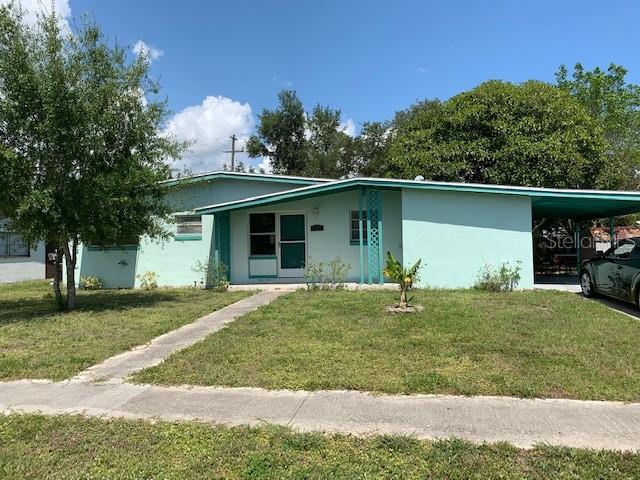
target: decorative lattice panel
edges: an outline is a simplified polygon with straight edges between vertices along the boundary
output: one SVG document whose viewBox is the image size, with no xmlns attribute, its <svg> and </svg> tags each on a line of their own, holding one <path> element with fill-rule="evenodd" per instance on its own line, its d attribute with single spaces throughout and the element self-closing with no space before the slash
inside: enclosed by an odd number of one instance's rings
<svg viewBox="0 0 640 480">
<path fill-rule="evenodd" d="M 383 269 L 381 252 L 382 252 L 381 206 L 381 197 L 379 191 L 368 190 L 366 194 L 367 220 L 368 268 L 368 283 L 383 283 L 382 269 Z"/>
</svg>

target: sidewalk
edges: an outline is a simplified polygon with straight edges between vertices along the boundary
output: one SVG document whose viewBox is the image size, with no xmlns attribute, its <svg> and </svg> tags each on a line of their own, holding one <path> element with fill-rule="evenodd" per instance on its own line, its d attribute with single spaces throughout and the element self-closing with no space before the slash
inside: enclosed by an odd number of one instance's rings
<svg viewBox="0 0 640 480">
<path fill-rule="evenodd" d="M 73 381 L 53 383 L 42 381 L 22 380 L 0 384 L 0 412 L 7 414 L 18 412 L 41 412 L 47 414 L 82 414 L 93 416 L 175 420 L 193 420 L 231 425 L 271 423 L 290 427 L 299 431 L 319 431 L 358 434 L 405 434 L 427 439 L 455 437 L 475 442 L 507 442 L 527 449 L 540 442 L 571 447 L 640 451 L 640 404 L 567 400 L 536 400 L 501 397 L 465 397 L 438 395 L 397 396 L 375 395 L 351 391 L 272 391 L 249 388 L 170 387 L 126 384 L 92 384 Z"/>
</svg>

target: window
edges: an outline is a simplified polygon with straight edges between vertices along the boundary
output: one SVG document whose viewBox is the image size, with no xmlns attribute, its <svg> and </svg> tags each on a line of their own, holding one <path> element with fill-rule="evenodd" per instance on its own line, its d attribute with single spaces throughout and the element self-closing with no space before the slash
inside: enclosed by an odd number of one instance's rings
<svg viewBox="0 0 640 480">
<path fill-rule="evenodd" d="M 22 236 L 15 232 L 9 231 L 9 226 L 7 221 L 0 220 L 0 257 L 30 257 L 30 250 L 28 244 Z"/>
<path fill-rule="evenodd" d="M 202 217 L 198 215 L 177 215 L 176 218 L 177 227 L 176 232 L 179 235 L 202 235 Z"/>
<path fill-rule="evenodd" d="M 628 258 L 635 247 L 635 243 L 629 241 L 625 241 L 616 246 L 610 254 L 610 256 L 618 258 Z"/>
<path fill-rule="evenodd" d="M 360 241 L 359 218 L 358 210 L 352 210 L 350 218 L 350 243 L 355 244 L 359 244 Z M 364 244 L 368 243 L 367 242 L 367 211 L 363 209 L 362 213 L 363 229 L 362 236 Z"/>
<path fill-rule="evenodd" d="M 275 240 L 276 234 L 276 222 L 274 213 L 262 213 L 258 214 L 250 214 L 250 255 L 276 255 L 276 244 Z"/>
</svg>

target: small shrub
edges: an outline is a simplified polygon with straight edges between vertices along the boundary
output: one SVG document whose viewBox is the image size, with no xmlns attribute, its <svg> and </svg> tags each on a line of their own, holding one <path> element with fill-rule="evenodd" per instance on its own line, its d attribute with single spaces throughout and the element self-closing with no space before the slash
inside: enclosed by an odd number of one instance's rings
<svg viewBox="0 0 640 480">
<path fill-rule="evenodd" d="M 350 264 L 345 262 L 340 256 L 327 262 L 316 262 L 311 259 L 305 269 L 305 279 L 308 290 L 338 290 L 344 288 L 349 271 L 351 267 Z"/>
<path fill-rule="evenodd" d="M 480 269 L 474 289 L 492 292 L 509 292 L 515 290 L 521 278 L 521 263 L 519 260 L 515 265 L 511 265 L 507 262 L 503 263 L 499 269 L 490 264 L 486 264 Z"/>
<path fill-rule="evenodd" d="M 219 291 L 227 291 L 229 284 L 227 277 L 228 267 L 222 262 L 210 257 L 205 263 L 198 260 L 192 269 L 195 272 L 203 274 L 204 289 L 213 289 Z"/>
<path fill-rule="evenodd" d="M 94 276 L 81 276 L 80 283 L 83 289 L 90 290 L 98 290 L 103 288 L 103 285 L 99 277 Z"/>
<path fill-rule="evenodd" d="M 152 271 L 148 271 L 143 274 L 135 276 L 140 282 L 140 288 L 143 290 L 152 290 L 158 288 L 157 280 L 159 275 Z"/>
<path fill-rule="evenodd" d="M 403 267 L 401 263 L 388 251 L 387 254 L 387 262 L 383 273 L 393 281 L 393 282 L 398 284 L 400 289 L 400 294 L 398 307 L 403 308 L 408 307 L 410 300 L 407 299 L 407 292 L 413 285 L 413 283 L 419 280 L 419 275 L 422 260 L 420 259 L 412 266 L 407 268 Z"/>
</svg>

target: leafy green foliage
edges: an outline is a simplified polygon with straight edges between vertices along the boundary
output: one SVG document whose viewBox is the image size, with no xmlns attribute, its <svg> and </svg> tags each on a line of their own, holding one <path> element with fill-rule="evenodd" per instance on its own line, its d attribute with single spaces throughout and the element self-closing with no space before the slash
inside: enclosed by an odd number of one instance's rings
<svg viewBox="0 0 640 480">
<path fill-rule="evenodd" d="M 343 260 L 342 257 L 337 257 L 327 262 L 317 262 L 310 259 L 305 269 L 304 275 L 308 290 L 332 290 L 344 288 L 345 284 L 351 265 Z"/>
<path fill-rule="evenodd" d="M 93 276 L 82 276 L 80 279 L 80 283 L 83 289 L 88 290 L 100 290 L 103 286 L 102 282 L 99 277 Z"/>
<path fill-rule="evenodd" d="M 143 290 L 153 290 L 158 288 L 158 276 L 156 272 L 148 271 L 143 274 L 139 274 L 135 276 L 139 281 L 139 287 Z"/>
<path fill-rule="evenodd" d="M 601 175 L 604 160 L 605 142 L 601 126 L 580 103 L 558 87 L 535 81 L 516 84 L 498 81 L 488 81 L 469 91 L 455 96 L 445 102 L 427 101 L 419 103 L 396 115 L 390 149 L 389 167 L 385 174 L 402 178 L 413 178 L 419 174 L 430 180 L 576 188 L 597 187 L 610 182 Z"/>
<path fill-rule="evenodd" d="M 581 63 L 576 63 L 570 79 L 566 66 L 562 65 L 556 74 L 557 85 L 577 99 L 604 128 L 604 135 L 607 142 L 607 159 L 602 177 L 603 186 L 609 188 L 619 188 L 636 189 L 640 188 L 640 179 L 638 175 L 640 168 L 640 86 L 625 82 L 627 71 L 624 67 L 611 63 L 606 71 L 597 67 L 591 71 L 585 70 Z"/>
<path fill-rule="evenodd" d="M 213 289 L 217 291 L 225 291 L 228 289 L 229 283 L 227 276 L 228 268 L 224 262 L 216 261 L 215 257 L 210 257 L 205 263 L 198 260 L 192 269 L 195 272 L 203 274 L 203 281 L 205 289 Z"/>
<path fill-rule="evenodd" d="M 273 110 L 264 109 L 259 118 L 257 133 L 250 138 L 247 144 L 247 151 L 250 157 L 264 156 L 270 159 L 275 173 L 295 175 L 315 176 L 336 178 L 351 173 L 354 154 L 352 138 L 340 129 L 341 115 L 340 111 L 317 105 L 310 115 L 306 114 L 303 106 L 295 91 L 283 90 L 279 95 L 279 107 Z"/>
<path fill-rule="evenodd" d="M 164 226 L 168 213 L 159 181 L 169 177 L 166 160 L 179 154 L 183 146 L 160 134 L 160 128 L 167 115 L 166 103 L 157 99 L 158 85 L 149 78 L 149 63 L 143 55 L 131 64 L 123 47 L 109 45 L 96 24 L 86 22 L 74 33 L 61 32 L 55 13 L 41 16 L 36 27 L 31 27 L 22 22 L 20 10 L 11 4 L 0 8 L 0 135 L 4 148 L 2 156 L 3 173 L 0 177 L 0 215 L 9 219 L 13 227 L 31 241 L 44 240 L 57 246 L 67 265 L 67 308 L 73 308 L 75 301 L 74 275 L 77 245 L 81 242 L 99 246 L 117 244 L 121 239 L 141 236 L 164 237 L 168 235 Z"/>
<path fill-rule="evenodd" d="M 498 268 L 486 263 L 479 271 L 477 280 L 474 286 L 475 289 L 493 292 L 511 292 L 516 288 L 521 278 L 521 262 L 517 262 L 516 265 L 510 265 L 507 261 Z"/>
<path fill-rule="evenodd" d="M 419 281 L 419 272 L 421 268 L 421 264 L 422 260 L 420 258 L 412 267 L 404 267 L 388 250 L 387 255 L 387 262 L 384 271 L 384 275 L 391 279 L 395 283 L 399 285 L 400 290 L 399 307 L 407 307 L 409 303 L 407 299 L 407 292 L 413 285 L 413 283 Z"/>
</svg>

